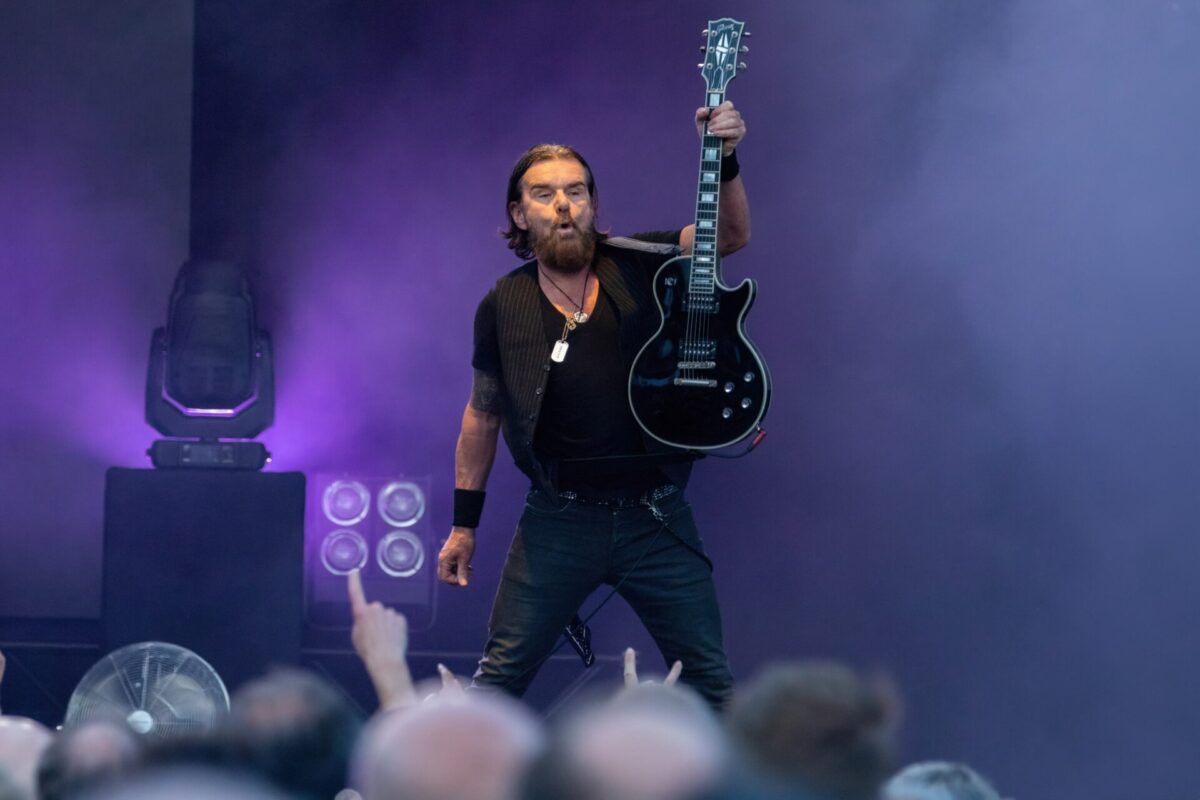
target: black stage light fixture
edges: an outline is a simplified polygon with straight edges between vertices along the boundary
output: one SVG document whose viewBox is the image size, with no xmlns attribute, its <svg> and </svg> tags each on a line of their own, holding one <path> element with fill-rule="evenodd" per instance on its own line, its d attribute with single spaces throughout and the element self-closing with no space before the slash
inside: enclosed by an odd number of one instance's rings
<svg viewBox="0 0 1200 800">
<path fill-rule="evenodd" d="M 146 391 L 146 421 L 167 438 L 155 441 L 149 451 L 154 467 L 196 467 L 258 470 L 270 459 L 264 444 L 251 440 L 273 423 L 274 405 L 273 361 L 269 334 L 256 326 L 254 306 L 247 279 L 236 263 L 189 259 L 179 270 L 170 299 L 167 325 L 153 332 Z"/>
</svg>

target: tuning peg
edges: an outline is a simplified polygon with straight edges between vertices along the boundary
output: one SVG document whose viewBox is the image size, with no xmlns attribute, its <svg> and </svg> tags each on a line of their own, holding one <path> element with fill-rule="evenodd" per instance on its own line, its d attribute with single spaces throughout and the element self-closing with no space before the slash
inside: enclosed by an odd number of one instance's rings
<svg viewBox="0 0 1200 800">
<path fill-rule="evenodd" d="M 742 46 L 739 48 L 739 52 L 744 53 L 748 53 L 751 49 L 747 46 Z"/>
<path fill-rule="evenodd" d="M 705 66 L 704 63 L 700 63 L 696 65 L 697 67 L 697 68 L 701 69 Z"/>
<path fill-rule="evenodd" d="M 748 65 L 744 62 L 738 62 L 738 68 L 743 70 L 748 68 Z"/>
<path fill-rule="evenodd" d="M 705 36 L 706 38 L 709 34 L 709 30 L 707 28 L 703 30 L 701 35 Z"/>
<path fill-rule="evenodd" d="M 704 53 L 707 49 L 707 47 L 705 46 L 700 46 L 699 48 L 699 52 Z"/>
<path fill-rule="evenodd" d="M 752 35 L 751 32 L 747 31 L 742 32 L 742 36 L 747 37 L 751 36 Z"/>
</svg>

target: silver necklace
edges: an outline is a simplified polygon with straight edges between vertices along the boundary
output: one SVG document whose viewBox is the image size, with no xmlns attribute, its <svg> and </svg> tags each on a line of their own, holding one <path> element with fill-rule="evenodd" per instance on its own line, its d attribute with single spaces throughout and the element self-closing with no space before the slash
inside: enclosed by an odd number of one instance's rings
<svg viewBox="0 0 1200 800">
<path fill-rule="evenodd" d="M 555 289 L 573 305 L 578 309 L 573 314 L 568 315 L 576 324 L 582 324 L 588 321 L 589 315 L 583 310 L 586 299 L 587 291 L 591 273 L 590 268 L 586 276 L 581 296 L 580 302 L 577 302 L 558 285 L 539 265 L 539 271 L 551 284 Z"/>
</svg>

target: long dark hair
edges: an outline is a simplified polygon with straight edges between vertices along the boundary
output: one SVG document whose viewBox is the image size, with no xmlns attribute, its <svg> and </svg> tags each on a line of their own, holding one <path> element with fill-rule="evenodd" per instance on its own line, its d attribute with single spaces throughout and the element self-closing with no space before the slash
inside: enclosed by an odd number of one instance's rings
<svg viewBox="0 0 1200 800">
<path fill-rule="evenodd" d="M 528 260 L 534 258 L 528 232 L 519 228 L 513 220 L 509 208 L 510 203 L 515 202 L 520 203 L 522 196 L 520 182 L 524 175 L 535 163 L 556 159 L 573 159 L 585 168 L 586 182 L 594 213 L 597 205 L 597 195 L 592 170 L 581 154 L 572 147 L 559 144 L 548 143 L 534 146 L 525 152 L 515 164 L 508 182 L 505 205 L 505 217 L 508 223 L 507 229 L 502 228 L 500 232 L 503 238 L 507 239 L 507 245 L 521 259 Z M 605 235 L 597 232 L 597 240 L 604 239 Z"/>
</svg>

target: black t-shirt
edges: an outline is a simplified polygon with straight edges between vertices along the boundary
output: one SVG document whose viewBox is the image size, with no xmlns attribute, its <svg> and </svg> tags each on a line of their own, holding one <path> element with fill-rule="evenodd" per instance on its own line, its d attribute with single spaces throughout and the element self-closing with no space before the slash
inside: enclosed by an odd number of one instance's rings
<svg viewBox="0 0 1200 800">
<path fill-rule="evenodd" d="M 568 350 L 563 362 L 552 362 L 546 393 L 538 419 L 533 448 L 539 460 L 547 463 L 566 459 L 644 454 L 645 448 L 641 431 L 629 409 L 627 391 L 629 365 L 624 360 L 620 352 L 619 317 L 615 304 L 602 286 L 590 319 L 567 333 Z M 666 477 L 656 469 L 614 471 L 568 463 L 560 466 L 558 489 L 603 493 L 639 491 L 666 483 Z M 477 315 L 472 367 L 499 377 L 501 364 L 494 309 L 484 304 Z M 539 299 L 548 346 L 562 337 L 565 316 L 539 290 Z M 647 283 L 668 255 L 625 250 L 621 255 L 644 262 Z M 643 241 L 678 244 L 679 230 L 638 234 L 632 237 Z"/>
<path fill-rule="evenodd" d="M 617 310 L 606 292 L 601 288 L 592 316 L 586 322 L 567 332 L 567 355 L 562 362 L 552 362 L 547 389 L 534 439 L 534 451 L 541 462 L 560 461 L 559 488 L 563 490 L 609 491 L 619 489 L 640 490 L 663 484 L 664 477 L 654 469 L 631 473 L 604 474 L 602 470 L 561 462 L 565 459 L 588 457 L 634 455 L 645 453 L 641 432 L 630 411 L 627 398 L 628 370 L 620 354 Z M 541 299 L 544 325 L 548 338 L 561 338 L 564 315 L 542 294 Z"/>
</svg>

